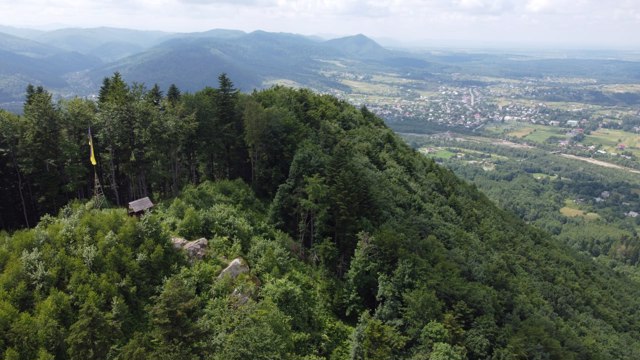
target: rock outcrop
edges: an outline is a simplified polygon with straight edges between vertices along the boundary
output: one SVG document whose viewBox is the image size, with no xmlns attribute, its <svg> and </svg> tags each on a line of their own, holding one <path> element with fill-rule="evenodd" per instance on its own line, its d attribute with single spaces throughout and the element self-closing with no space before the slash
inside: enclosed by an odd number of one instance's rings
<svg viewBox="0 0 640 360">
<path fill-rule="evenodd" d="M 198 259 L 199 260 L 205 256 L 208 245 L 208 241 L 206 238 L 202 238 L 192 241 L 188 241 L 182 238 L 175 237 L 171 239 L 173 246 L 177 249 L 181 249 L 185 250 L 190 260 Z"/>
<path fill-rule="evenodd" d="M 221 278 L 225 276 L 229 276 L 234 279 L 240 274 L 249 272 L 249 268 L 244 259 L 238 257 L 231 261 L 227 267 L 219 274 L 218 278 Z"/>
</svg>

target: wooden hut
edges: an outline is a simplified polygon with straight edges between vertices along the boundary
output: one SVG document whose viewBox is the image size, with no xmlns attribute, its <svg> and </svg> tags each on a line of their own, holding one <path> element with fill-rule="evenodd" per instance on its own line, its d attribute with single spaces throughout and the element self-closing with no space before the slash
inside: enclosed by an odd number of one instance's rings
<svg viewBox="0 0 640 360">
<path fill-rule="evenodd" d="M 145 197 L 128 203 L 129 212 L 128 212 L 130 216 L 140 216 L 144 214 L 147 210 L 151 209 L 154 205 L 148 197 Z"/>
</svg>

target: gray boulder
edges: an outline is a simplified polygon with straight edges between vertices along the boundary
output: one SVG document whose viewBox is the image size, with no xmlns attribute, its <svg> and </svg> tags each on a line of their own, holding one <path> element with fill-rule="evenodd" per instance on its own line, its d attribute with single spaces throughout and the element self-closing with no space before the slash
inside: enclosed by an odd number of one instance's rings
<svg viewBox="0 0 640 360">
<path fill-rule="evenodd" d="M 173 237 L 172 236 L 171 241 L 175 249 L 182 249 L 187 242 L 188 242 L 186 239 L 177 237 Z"/>
<path fill-rule="evenodd" d="M 225 276 L 229 276 L 234 279 L 240 274 L 249 272 L 249 268 L 244 259 L 238 257 L 230 262 L 228 266 L 223 270 L 221 272 L 218 277 L 219 279 Z"/>
<path fill-rule="evenodd" d="M 208 244 L 208 240 L 205 238 L 201 238 L 196 240 L 190 241 L 180 238 L 175 237 L 171 239 L 174 248 L 179 249 L 184 249 L 191 260 L 197 259 L 200 260 L 205 256 Z"/>
<path fill-rule="evenodd" d="M 240 306 L 246 304 L 250 298 L 250 296 L 244 293 L 237 288 L 235 288 L 232 293 L 231 296 L 235 301 L 236 306 Z"/>
</svg>

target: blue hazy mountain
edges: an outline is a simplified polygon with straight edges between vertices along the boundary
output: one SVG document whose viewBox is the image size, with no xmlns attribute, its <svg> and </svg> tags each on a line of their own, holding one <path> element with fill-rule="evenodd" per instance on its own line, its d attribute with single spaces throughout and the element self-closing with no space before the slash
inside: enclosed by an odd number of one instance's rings
<svg viewBox="0 0 640 360">
<path fill-rule="evenodd" d="M 53 89 L 66 89 L 70 86 L 67 76 L 71 73 L 83 71 L 100 66 L 103 62 L 97 57 L 72 51 L 68 51 L 51 45 L 7 34 L 0 33 L 0 103 L 16 102 L 22 99 L 26 86 L 30 83 Z"/>
<path fill-rule="evenodd" d="M 171 37 L 174 34 L 157 31 L 145 31 L 104 27 L 87 29 L 81 28 L 69 28 L 56 30 L 37 34 L 29 39 L 43 43 L 50 44 L 61 49 L 69 51 L 74 51 L 82 54 L 94 56 L 106 61 L 113 61 L 145 50 Z"/>
<path fill-rule="evenodd" d="M 219 29 L 190 33 L 175 33 L 109 28 L 105 27 L 85 29 L 73 28 L 45 31 L 1 27 L 9 33 L 0 33 L 0 48 L 2 52 L 0 74 L 0 103 L 21 102 L 27 84 L 43 85 L 56 94 L 90 95 L 97 92 L 103 78 L 119 71 L 128 81 L 148 84 L 158 83 L 165 88 L 174 83 L 185 91 L 196 90 L 214 83 L 221 72 L 228 73 L 240 89 L 247 90 L 264 87 L 279 81 L 318 88 L 340 88 L 344 86 L 320 74 L 320 69 L 330 67 L 333 60 L 352 61 L 351 65 L 367 62 L 380 65 L 395 55 L 364 35 L 359 35 L 326 41 L 318 38 L 286 33 L 274 33 L 259 31 L 248 33 L 236 30 Z"/>
<path fill-rule="evenodd" d="M 350 57 L 366 59 L 383 59 L 395 56 L 394 52 L 386 49 L 373 40 L 362 34 L 339 38 L 326 41 L 324 44 Z"/>
<path fill-rule="evenodd" d="M 389 50 L 362 34 L 328 40 L 295 34 L 258 31 L 248 33 L 236 30 L 219 29 L 190 33 L 176 33 L 109 28 L 105 27 L 88 29 L 74 28 L 46 31 L 0 27 L 0 43 L 0 106 L 6 108 L 8 102 L 21 103 L 27 84 L 43 85 L 58 96 L 96 95 L 104 77 L 120 72 L 127 81 L 150 85 L 157 83 L 164 89 L 175 83 L 182 91 L 194 91 L 215 83 L 218 75 L 224 72 L 231 77 L 238 88 L 248 91 L 278 83 L 314 88 L 321 91 L 348 90 L 333 74 L 344 73 L 365 75 L 378 72 L 397 72 L 416 79 L 440 77 L 446 78 L 446 74 L 459 73 L 510 78 L 557 76 L 594 78 L 600 81 L 636 81 L 640 75 L 640 62 L 603 59 L 565 58 L 565 59 L 489 53 L 469 53 L 458 51 L 431 53 L 412 53 Z"/>
<path fill-rule="evenodd" d="M 61 52 L 62 50 L 53 46 L 43 43 L 20 37 L 10 34 L 0 32 L 0 48 L 4 51 L 35 58 L 40 58 L 52 55 Z"/>
<path fill-rule="evenodd" d="M 39 35 L 45 32 L 45 31 L 33 29 L 24 28 L 20 28 L 16 27 L 0 25 L 0 33 L 5 34 L 12 35 L 17 37 L 30 39 Z"/>
<path fill-rule="evenodd" d="M 393 55 L 372 40 L 361 35 L 353 37 L 322 42 L 316 39 L 295 34 L 258 31 L 247 34 L 235 31 L 215 30 L 209 32 L 192 34 L 173 38 L 143 52 L 106 65 L 91 72 L 93 82 L 116 71 L 120 72 L 126 79 L 147 84 L 157 83 L 165 88 L 172 83 L 185 90 L 196 90 L 213 83 L 220 73 L 227 73 L 238 87 L 246 91 L 262 87 L 271 81 L 284 79 L 308 86 L 320 87 L 341 86 L 318 74 L 320 67 L 327 66 L 326 61 L 333 59 L 376 60 Z"/>
</svg>

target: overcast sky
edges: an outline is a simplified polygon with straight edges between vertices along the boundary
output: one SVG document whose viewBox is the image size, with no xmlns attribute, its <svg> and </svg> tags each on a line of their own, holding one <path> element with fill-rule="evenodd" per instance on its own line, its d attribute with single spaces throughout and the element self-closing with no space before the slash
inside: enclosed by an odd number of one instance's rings
<svg viewBox="0 0 640 360">
<path fill-rule="evenodd" d="M 90 27 L 105 26 L 178 32 L 202 31 L 215 28 L 288 32 L 312 35 L 341 35 L 363 33 L 371 37 L 396 39 L 408 43 L 434 44 L 449 41 L 453 44 L 466 43 L 519 45 L 628 48 L 640 50 L 640 0 L 368 0 L 118 0 L 0 0 L 0 24 L 21 27 Z"/>
</svg>

